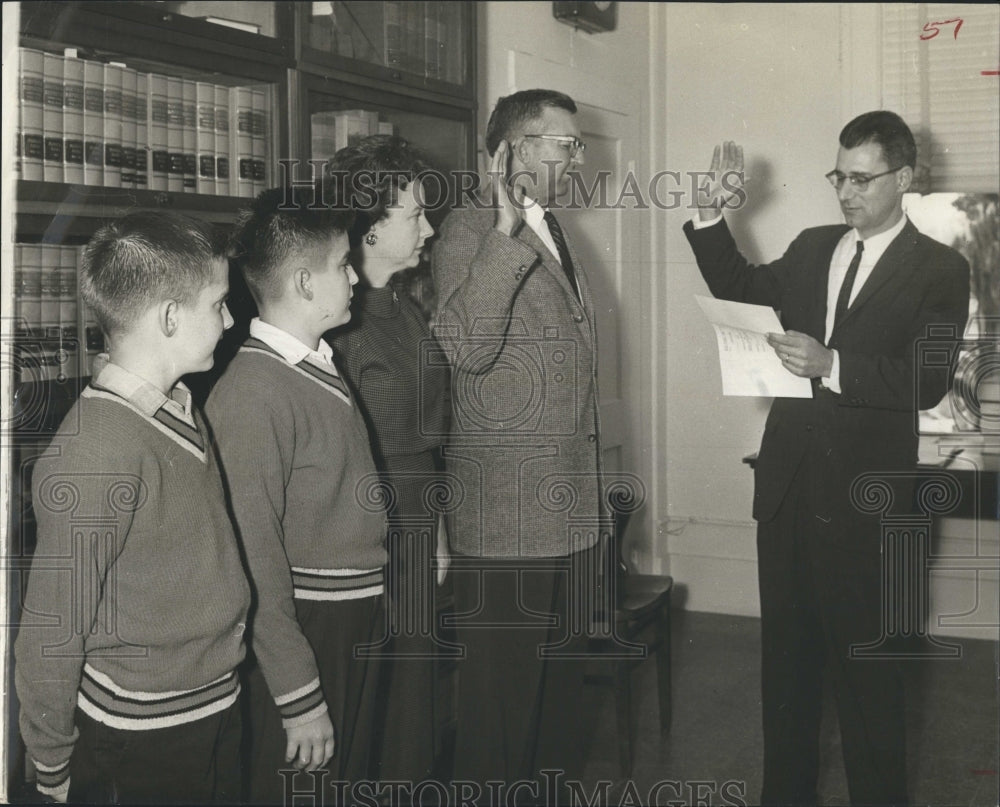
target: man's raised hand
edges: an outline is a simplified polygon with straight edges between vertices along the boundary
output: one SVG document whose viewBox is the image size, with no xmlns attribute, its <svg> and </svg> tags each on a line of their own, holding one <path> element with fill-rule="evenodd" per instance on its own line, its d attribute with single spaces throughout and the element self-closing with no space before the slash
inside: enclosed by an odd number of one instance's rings
<svg viewBox="0 0 1000 807">
<path fill-rule="evenodd" d="M 710 175 L 700 187 L 695 201 L 702 221 L 707 221 L 717 218 L 725 205 L 735 198 L 739 197 L 742 190 L 744 163 L 743 148 L 732 141 L 726 141 L 720 146 L 715 146 L 710 169 Z"/>
<path fill-rule="evenodd" d="M 509 183 L 510 165 L 510 146 L 506 140 L 501 140 L 491 159 L 488 174 L 490 181 L 492 206 L 496 211 L 495 229 L 508 236 L 513 235 L 524 221 L 524 188 L 514 183 Z"/>
</svg>

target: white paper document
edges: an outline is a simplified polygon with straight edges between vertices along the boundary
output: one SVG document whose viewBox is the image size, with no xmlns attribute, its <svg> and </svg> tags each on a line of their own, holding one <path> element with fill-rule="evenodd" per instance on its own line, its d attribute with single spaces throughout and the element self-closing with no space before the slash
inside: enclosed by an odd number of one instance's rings
<svg viewBox="0 0 1000 807">
<path fill-rule="evenodd" d="M 696 295 L 696 300 L 716 332 L 719 350 L 724 396 L 746 396 L 812 398 L 811 380 L 794 375 L 783 366 L 775 351 L 766 340 L 766 333 L 785 333 L 775 311 L 769 307 L 722 300 Z"/>
</svg>

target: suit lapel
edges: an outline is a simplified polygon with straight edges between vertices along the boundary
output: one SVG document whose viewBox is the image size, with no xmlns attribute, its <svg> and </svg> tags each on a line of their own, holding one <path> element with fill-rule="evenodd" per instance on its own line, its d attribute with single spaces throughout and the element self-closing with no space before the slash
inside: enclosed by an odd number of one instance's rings
<svg viewBox="0 0 1000 807">
<path fill-rule="evenodd" d="M 576 278 L 580 291 L 579 301 L 576 292 L 571 286 L 562 266 L 531 227 L 525 222 L 516 237 L 537 252 L 540 257 L 543 271 L 548 272 L 559 284 L 564 294 L 571 298 L 574 305 L 582 305 L 584 313 L 583 321 L 578 324 L 579 331 L 583 332 L 592 346 L 596 340 L 593 305 L 585 273 L 569 237 L 564 235 L 576 272 Z"/>
<path fill-rule="evenodd" d="M 566 293 L 576 297 L 576 292 L 571 287 L 565 272 L 558 259 L 550 251 L 534 230 L 525 222 L 518 235 L 519 239 L 537 251 L 545 268 L 560 284 Z M 576 257 L 567 237 L 567 245 L 570 250 L 571 256 L 576 264 Z"/>
<path fill-rule="evenodd" d="M 903 269 L 908 264 L 907 257 L 916 244 L 916 236 L 919 231 L 908 221 L 903 230 L 890 244 L 878 261 L 854 301 L 835 328 L 839 330 L 846 323 L 883 287 L 891 280 L 901 280 L 905 275 Z"/>
</svg>

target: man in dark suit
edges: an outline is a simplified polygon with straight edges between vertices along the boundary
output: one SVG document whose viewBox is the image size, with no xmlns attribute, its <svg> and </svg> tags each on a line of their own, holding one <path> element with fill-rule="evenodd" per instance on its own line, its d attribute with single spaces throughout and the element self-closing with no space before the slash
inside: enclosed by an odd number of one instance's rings
<svg viewBox="0 0 1000 807">
<path fill-rule="evenodd" d="M 601 506 L 602 479 L 594 313 L 587 276 L 565 232 L 548 209 L 569 187 L 569 172 L 582 161 L 583 149 L 573 99 L 553 90 L 527 90 L 499 99 L 488 124 L 485 143 L 491 157 L 489 194 L 449 214 L 434 250 L 433 268 L 439 302 L 435 332 L 452 366 L 453 434 L 445 451 L 448 470 L 461 481 L 464 498 L 449 520 L 459 638 L 468 655 L 460 666 L 455 778 L 477 781 L 540 781 L 541 769 L 557 769 L 567 778 L 579 778 L 582 757 L 581 734 L 573 722 L 580 716 L 581 672 L 576 661 L 545 656 L 543 648 L 571 653 L 582 639 L 567 608 L 592 576 L 599 535 L 608 525 Z M 552 801 L 543 780 L 538 791 L 525 787 L 511 798 L 542 803 Z"/>
<path fill-rule="evenodd" d="M 902 212 L 902 197 L 912 181 L 917 152 L 910 129 L 894 112 L 878 111 L 859 115 L 842 129 L 836 167 L 826 176 L 835 188 L 847 224 L 805 229 L 776 262 L 753 267 L 742 257 L 718 209 L 734 196 L 717 181 L 728 172 L 743 170 L 742 150 L 730 142 L 716 148 L 711 167 L 718 174 L 695 218 L 684 227 L 703 275 L 714 296 L 777 308 L 786 333 L 767 337 L 787 370 L 813 381 L 812 399 L 775 399 L 768 417 L 755 470 L 754 518 L 758 521 L 758 555 L 762 629 L 762 700 L 764 739 L 764 776 L 762 804 L 817 804 L 822 676 L 827 675 L 834 687 L 851 802 L 857 804 L 901 804 L 907 801 L 902 680 L 896 662 L 852 657 L 851 648 L 879 639 L 882 603 L 880 525 L 875 517 L 864 515 L 852 500 L 852 482 L 863 473 L 913 470 L 917 457 L 916 410 L 932 407 L 946 394 L 951 377 L 946 369 L 917 367 L 916 346 L 931 325 L 950 325 L 961 338 L 969 312 L 969 268 L 960 254 L 919 233 Z"/>
</svg>

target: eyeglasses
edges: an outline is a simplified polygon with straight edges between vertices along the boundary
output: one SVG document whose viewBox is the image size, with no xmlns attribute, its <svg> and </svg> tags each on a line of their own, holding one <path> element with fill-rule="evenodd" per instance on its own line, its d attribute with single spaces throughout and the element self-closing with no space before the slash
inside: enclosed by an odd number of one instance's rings
<svg viewBox="0 0 1000 807">
<path fill-rule="evenodd" d="M 579 154 L 583 154 L 586 148 L 586 143 L 574 136 L 562 135 L 536 134 L 525 134 L 524 138 L 533 138 L 553 141 L 561 143 L 564 147 L 568 149 L 571 157 L 575 157 Z"/>
<path fill-rule="evenodd" d="M 851 173 L 846 175 L 836 170 L 827 173 L 825 177 L 835 189 L 840 190 L 845 180 L 849 180 L 853 188 L 859 192 L 863 192 L 867 190 L 869 183 L 878 178 L 894 173 L 904 166 L 899 167 L 873 175 Z"/>
</svg>

